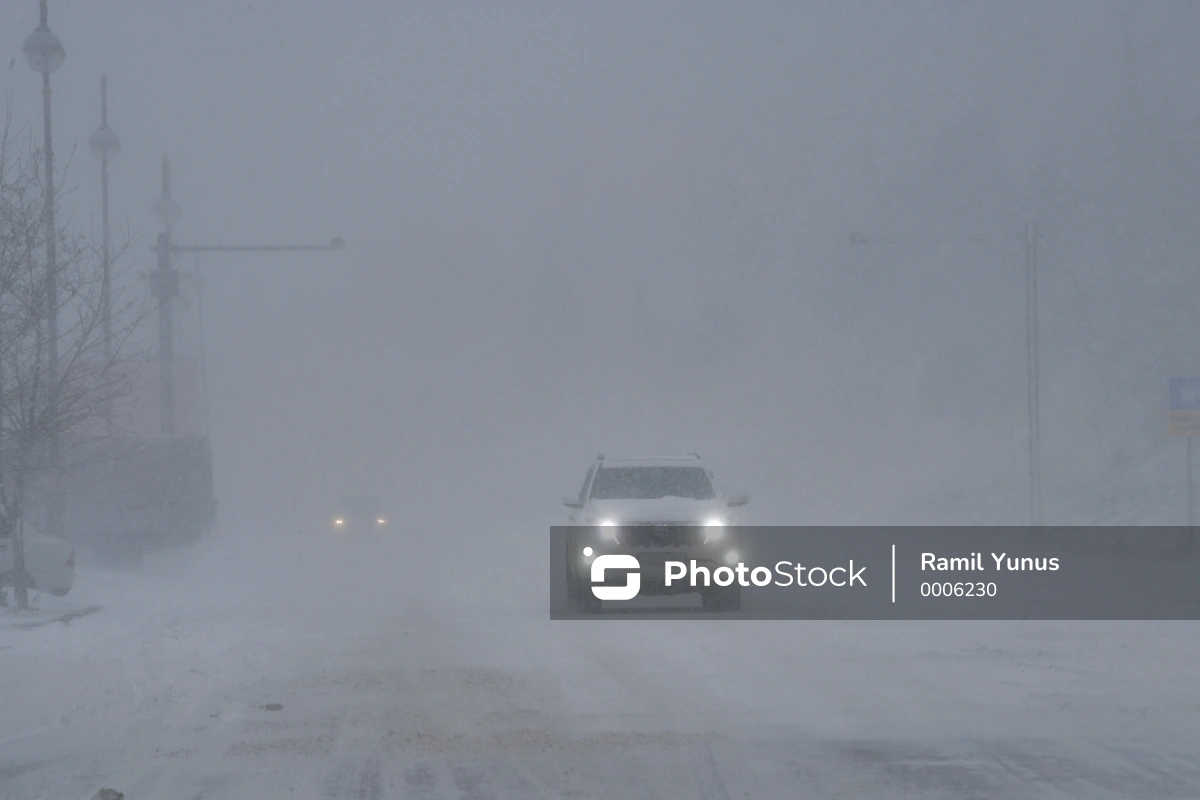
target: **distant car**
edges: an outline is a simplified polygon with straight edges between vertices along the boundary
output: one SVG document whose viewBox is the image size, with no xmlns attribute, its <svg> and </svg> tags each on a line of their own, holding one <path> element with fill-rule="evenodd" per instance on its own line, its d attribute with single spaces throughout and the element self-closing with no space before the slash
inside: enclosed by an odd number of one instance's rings
<svg viewBox="0 0 1200 800">
<path fill-rule="evenodd" d="M 341 498 L 335 505 L 330 520 L 331 529 L 335 532 L 358 532 L 370 530 L 377 531 L 388 527 L 389 519 L 383 512 L 377 498 L 370 496 Z"/>
<path fill-rule="evenodd" d="M 73 586 L 75 557 L 73 546 L 68 542 L 55 537 L 39 534 L 26 521 L 24 528 L 25 571 L 27 576 L 27 584 L 30 589 L 45 592 L 57 597 L 67 596 Z M 15 583 L 14 551 L 15 539 L 15 523 L 4 516 L 0 507 L 0 587 L 13 587 Z"/>
<path fill-rule="evenodd" d="M 749 497 L 741 493 L 726 494 L 719 489 L 714 475 L 697 454 L 675 457 L 607 459 L 601 454 L 588 471 L 578 496 L 563 497 L 563 504 L 572 509 L 569 524 L 582 530 L 569 538 L 567 549 L 567 585 L 573 607 L 585 612 L 599 611 L 601 606 L 591 590 L 590 565 L 597 555 L 612 552 L 634 555 L 643 564 L 669 560 L 694 561 L 710 569 L 738 562 L 739 555 L 728 529 L 739 523 L 732 509 L 747 505 Z M 740 610 L 740 587 L 735 584 L 700 591 L 703 607 L 710 610 Z M 681 593 L 694 590 L 656 584 L 643 575 L 640 595 Z"/>
</svg>

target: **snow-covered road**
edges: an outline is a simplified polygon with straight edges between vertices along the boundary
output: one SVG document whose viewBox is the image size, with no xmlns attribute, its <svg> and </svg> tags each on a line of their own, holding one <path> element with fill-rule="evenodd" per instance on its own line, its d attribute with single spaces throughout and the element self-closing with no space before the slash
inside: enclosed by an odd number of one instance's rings
<svg viewBox="0 0 1200 800">
<path fill-rule="evenodd" d="M 389 544 L 270 541 L 252 547 L 213 542 L 193 553 L 152 563 L 141 576 L 82 570 L 71 603 L 103 605 L 102 611 L 61 624 L 0 629 L 0 799 L 83 799 L 105 784 L 135 800 L 265 798 L 715 798 L 1200 798 L 1200 693 L 1195 690 L 1200 627 L 1185 623 L 817 623 L 682 621 L 551 622 L 547 617 L 544 534 L 535 532 L 521 553 Z"/>
</svg>

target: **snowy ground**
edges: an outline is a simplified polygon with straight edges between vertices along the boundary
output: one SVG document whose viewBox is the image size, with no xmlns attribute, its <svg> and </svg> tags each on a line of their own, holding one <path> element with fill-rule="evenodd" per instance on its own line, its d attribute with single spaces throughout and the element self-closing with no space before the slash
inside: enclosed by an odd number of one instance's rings
<svg viewBox="0 0 1200 800">
<path fill-rule="evenodd" d="M 0 799 L 82 800 L 106 784 L 137 800 L 268 798 L 714 798 L 1200 798 L 1200 626 L 1192 624 L 1012 623 L 550 622 L 546 614 L 545 531 L 529 531 L 520 552 L 440 546 L 276 538 L 253 546 L 214 541 L 190 553 L 155 560 L 139 575 L 80 569 L 76 591 L 59 602 L 42 597 L 41 626 L 6 618 L 0 626 Z M 100 610 L 65 622 L 51 622 L 61 611 L 101 606 Z"/>
</svg>

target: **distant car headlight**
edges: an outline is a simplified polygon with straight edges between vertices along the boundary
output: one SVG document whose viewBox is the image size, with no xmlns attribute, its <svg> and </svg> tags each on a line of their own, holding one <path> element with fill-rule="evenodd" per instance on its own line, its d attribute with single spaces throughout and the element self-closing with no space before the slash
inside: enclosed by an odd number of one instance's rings
<svg viewBox="0 0 1200 800">
<path fill-rule="evenodd" d="M 387 520 L 385 518 L 381 517 L 377 519 L 377 524 L 381 526 L 385 525 L 387 524 Z"/>
<path fill-rule="evenodd" d="M 334 521 L 335 526 L 343 526 L 344 524 L 344 520 L 339 518 Z"/>
<path fill-rule="evenodd" d="M 617 524 L 615 520 L 609 519 L 605 519 L 600 521 L 600 526 L 607 527 L 615 527 Z"/>
</svg>

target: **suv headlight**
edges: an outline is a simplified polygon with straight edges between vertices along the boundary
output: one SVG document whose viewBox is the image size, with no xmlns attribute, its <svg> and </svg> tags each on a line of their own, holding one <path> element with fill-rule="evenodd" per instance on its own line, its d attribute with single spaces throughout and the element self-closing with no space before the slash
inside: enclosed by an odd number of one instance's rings
<svg viewBox="0 0 1200 800">
<path fill-rule="evenodd" d="M 705 543 L 712 542 L 723 539 L 725 535 L 725 520 L 715 517 L 709 519 L 704 522 L 704 527 L 706 528 Z"/>
</svg>

